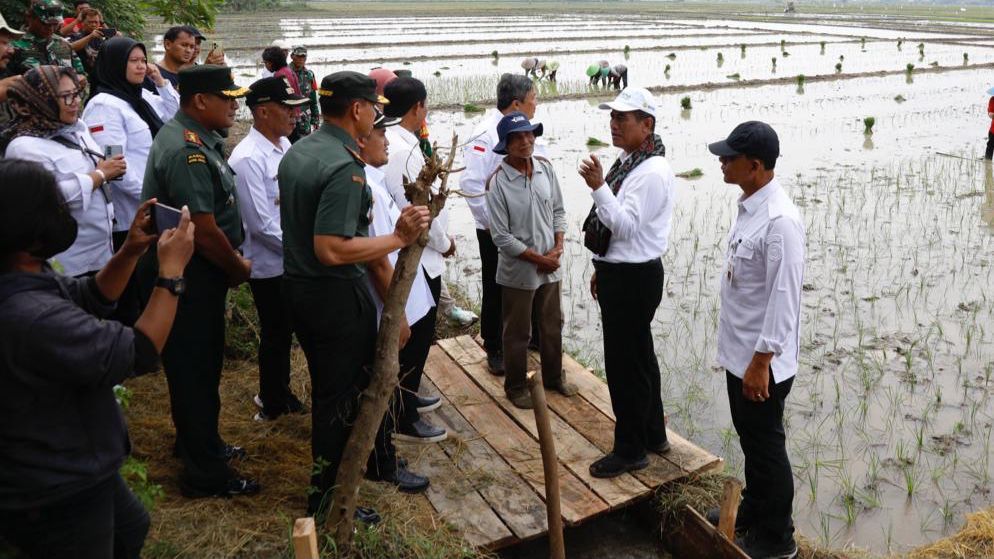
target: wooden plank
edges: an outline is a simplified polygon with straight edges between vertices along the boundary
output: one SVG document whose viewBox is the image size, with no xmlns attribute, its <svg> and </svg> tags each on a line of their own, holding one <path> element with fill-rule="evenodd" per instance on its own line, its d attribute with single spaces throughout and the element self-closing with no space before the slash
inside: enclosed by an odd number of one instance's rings
<svg viewBox="0 0 994 559">
<path fill-rule="evenodd" d="M 556 414 L 550 414 L 555 445 L 561 462 L 614 509 L 649 495 L 651 489 L 627 473 L 614 478 L 603 479 L 592 476 L 589 471 L 589 465 L 604 454 Z M 537 441 L 538 431 L 533 413 L 529 410 L 517 408 L 505 398 L 502 378 L 491 374 L 487 369 L 485 362 L 486 356 L 484 351 L 470 336 L 462 336 L 458 338 L 439 341 L 439 346 L 453 357 L 453 358 L 480 387 L 494 398 L 498 405 Z"/>
<path fill-rule="evenodd" d="M 584 398 L 569 397 L 553 392 L 548 392 L 545 397 L 551 409 L 561 417 L 602 452 L 607 453 L 613 449 L 615 423 Z M 652 489 L 669 482 L 686 476 L 686 472 L 671 462 L 654 453 L 649 453 L 650 464 L 648 468 L 632 472 L 633 476 Z M 535 366 L 539 366 L 537 355 L 531 355 L 530 359 Z M 572 381 L 574 376 L 567 376 L 568 380 Z"/>
<path fill-rule="evenodd" d="M 740 498 L 742 489 L 742 485 L 739 480 L 730 478 L 725 481 L 723 488 L 723 495 L 720 503 L 718 531 L 730 540 L 734 540 L 735 534 L 735 526 Z"/>
<path fill-rule="evenodd" d="M 295 519 L 292 534 L 292 538 L 294 549 L 295 559 L 320 559 L 317 541 L 315 522 L 313 517 L 305 517 Z"/>
<path fill-rule="evenodd" d="M 475 431 L 444 394 L 436 388 L 429 378 L 424 378 L 421 385 L 435 391 L 442 398 L 442 406 L 428 415 L 446 427 L 449 432 L 449 438 L 439 444 L 463 475 L 467 477 L 490 506 L 519 540 L 527 540 L 547 533 L 547 522 L 544 502 L 529 486 L 479 434 Z M 433 346 L 425 367 L 434 373 L 448 375 L 465 373 L 439 347 Z"/>
<path fill-rule="evenodd" d="M 683 522 L 679 529 L 667 535 L 669 546 L 675 557 L 690 559 L 750 559 L 743 551 L 725 537 L 693 508 L 686 506 L 683 517 Z"/>
<path fill-rule="evenodd" d="M 464 373 L 447 374 L 426 367 L 426 375 L 450 400 L 469 423 L 511 466 L 537 492 L 544 497 L 543 471 L 538 443 L 501 410 L 495 402 Z M 569 525 L 575 525 L 584 520 L 608 510 L 608 505 L 579 479 L 565 468 L 561 468 L 560 475 L 564 521 Z"/>
<path fill-rule="evenodd" d="M 498 548 L 516 540 L 513 534 L 486 502 L 467 477 L 460 473 L 445 452 L 436 445 L 426 446 L 417 463 L 418 472 L 427 476 L 432 480 L 425 495 L 431 504 L 440 515 L 442 520 L 453 526 L 467 542 L 476 547 Z"/>
</svg>

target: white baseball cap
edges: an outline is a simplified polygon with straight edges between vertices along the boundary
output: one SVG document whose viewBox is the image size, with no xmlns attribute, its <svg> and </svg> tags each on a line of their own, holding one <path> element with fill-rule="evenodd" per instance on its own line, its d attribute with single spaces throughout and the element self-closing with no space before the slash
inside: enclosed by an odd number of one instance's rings
<svg viewBox="0 0 994 559">
<path fill-rule="evenodd" d="M 21 37 L 24 33 L 14 28 L 9 25 L 0 13 L 0 32 L 3 32 L 11 36 L 16 39 Z"/>
<path fill-rule="evenodd" d="M 629 112 L 638 110 L 647 113 L 655 118 L 657 115 L 657 104 L 655 99 L 651 93 L 644 88 L 638 87 L 630 87 L 623 90 L 613 102 L 599 104 L 599 108 L 603 110 L 615 110 L 621 112 Z"/>
</svg>

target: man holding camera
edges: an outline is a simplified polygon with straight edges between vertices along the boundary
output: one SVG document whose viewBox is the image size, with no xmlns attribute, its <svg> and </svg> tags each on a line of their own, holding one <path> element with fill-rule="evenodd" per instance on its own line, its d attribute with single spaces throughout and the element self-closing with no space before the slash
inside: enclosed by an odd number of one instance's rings
<svg viewBox="0 0 994 559">
<path fill-rule="evenodd" d="M 73 50 L 79 57 L 87 73 L 92 75 L 97 55 L 106 40 L 116 35 L 116 29 L 106 28 L 100 11 L 92 8 L 87 8 L 81 11 L 79 18 L 81 25 L 80 31 L 70 36 L 69 40 Z"/>
</svg>

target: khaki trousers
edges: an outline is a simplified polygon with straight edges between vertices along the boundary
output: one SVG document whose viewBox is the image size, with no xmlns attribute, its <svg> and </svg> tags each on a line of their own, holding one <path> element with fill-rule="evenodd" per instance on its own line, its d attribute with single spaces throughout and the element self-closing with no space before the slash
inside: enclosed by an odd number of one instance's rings
<svg viewBox="0 0 994 559">
<path fill-rule="evenodd" d="M 526 387 L 526 373 L 528 369 L 528 345 L 531 335 L 532 312 L 534 307 L 539 330 L 541 364 L 544 386 L 557 386 L 563 381 L 561 326 L 562 322 L 560 282 L 553 282 L 541 286 L 534 290 L 519 289 L 502 286 L 502 301 L 503 335 L 502 339 L 505 373 L 505 392 L 517 391 Z"/>
</svg>

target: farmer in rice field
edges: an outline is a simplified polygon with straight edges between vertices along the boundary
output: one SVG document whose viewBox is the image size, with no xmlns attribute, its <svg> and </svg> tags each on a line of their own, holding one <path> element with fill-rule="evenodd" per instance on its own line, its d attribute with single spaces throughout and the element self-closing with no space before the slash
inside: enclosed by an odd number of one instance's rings
<svg viewBox="0 0 994 559">
<path fill-rule="evenodd" d="M 549 71 L 547 76 L 549 81 L 553 82 L 557 82 L 557 74 L 560 64 L 558 61 L 549 61 L 546 65 L 546 69 Z"/>
<path fill-rule="evenodd" d="M 546 73 L 546 63 L 544 59 L 533 57 L 523 59 L 521 66 L 525 71 L 525 75 L 538 79 L 545 77 Z M 542 75 L 538 75 L 540 71 Z"/>
<path fill-rule="evenodd" d="M 624 89 L 628 87 L 628 69 L 626 65 L 622 64 L 619 64 L 611 67 L 609 74 L 609 80 L 612 86 L 616 90 Z"/>
<path fill-rule="evenodd" d="M 594 204 L 584 224 L 584 243 L 593 253 L 594 273 L 590 281 L 591 294 L 600 306 L 603 329 L 605 370 L 616 420 L 613 450 L 590 465 L 589 470 L 594 477 L 609 478 L 649 466 L 648 452 L 663 454 L 670 450 L 661 395 L 660 371 L 654 348 L 651 325 L 657 308 L 661 302 L 664 274 L 661 258 L 667 250 L 675 197 L 675 177 L 665 157 L 665 146 L 656 131 L 657 102 L 644 88 L 625 89 L 613 102 L 600 105 L 601 110 L 610 110 L 610 126 L 613 143 L 624 151 L 606 174 L 595 154 L 581 164 L 580 174 L 591 191 Z"/>
<path fill-rule="evenodd" d="M 779 153 L 779 140 L 775 131 L 765 123 L 753 121 L 738 125 L 725 140 L 710 144 L 708 149 L 719 158 L 725 182 L 741 187 L 737 216 L 728 237 L 725 266 L 720 279 L 720 309 L 717 338 L 717 360 L 725 370 L 731 419 L 738 435 L 745 460 L 746 485 L 739 505 L 735 531 L 742 536 L 740 545 L 751 558 L 791 559 L 797 555 L 792 514 L 794 488 L 792 471 L 785 446 L 784 407 L 798 368 L 800 307 L 805 253 L 805 232 L 800 213 L 773 173 Z M 709 518 L 717 524 L 718 510 L 709 512 Z"/>
</svg>

